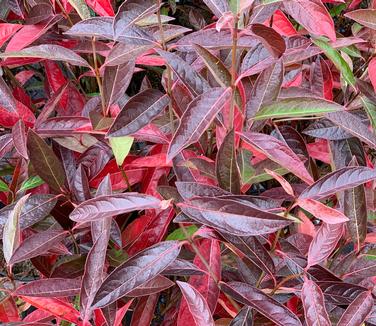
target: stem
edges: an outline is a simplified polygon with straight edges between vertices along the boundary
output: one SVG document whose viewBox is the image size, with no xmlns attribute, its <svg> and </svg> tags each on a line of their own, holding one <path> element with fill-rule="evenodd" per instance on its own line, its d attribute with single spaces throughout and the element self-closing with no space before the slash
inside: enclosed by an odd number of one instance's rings
<svg viewBox="0 0 376 326">
<path fill-rule="evenodd" d="M 71 26 L 73 26 L 74 25 L 69 15 L 66 11 L 64 7 L 62 5 L 60 1 L 61 0 L 56 0 L 57 3 L 60 9 L 63 13 L 66 18 Z"/>
<path fill-rule="evenodd" d="M 219 280 L 218 279 L 212 270 L 209 263 L 207 261 L 203 256 L 196 245 L 183 224 L 179 222 L 179 226 L 182 230 L 184 234 L 196 255 L 198 256 L 204 265 L 208 272 L 210 276 L 214 281 L 220 290 Z M 237 303 L 229 296 L 225 293 L 224 292 L 225 295 L 233 306 L 239 311 L 241 309 Z"/>
<path fill-rule="evenodd" d="M 169 110 L 169 116 L 172 134 L 173 134 L 175 129 L 174 124 L 174 112 L 172 106 L 171 98 L 172 88 L 172 77 L 170 65 L 166 64 L 167 84 L 167 93 L 170 99 L 168 106 Z M 162 23 L 160 10 L 161 6 L 162 5 L 161 0 L 157 0 L 158 9 L 157 14 L 158 24 L 161 41 L 162 48 L 164 51 L 168 51 L 168 49 L 166 45 L 166 41 L 165 37 Z"/>
<path fill-rule="evenodd" d="M 132 192 L 131 183 L 130 185 L 129 179 L 125 171 L 121 165 L 119 165 L 119 168 L 121 172 L 122 176 L 126 183 L 128 188 L 128 192 Z"/>
<path fill-rule="evenodd" d="M 95 37 L 93 37 L 92 40 L 93 59 L 94 63 L 95 75 L 97 82 L 100 94 L 102 107 L 102 112 L 104 117 L 106 117 L 108 113 L 106 109 L 106 106 L 103 94 L 103 89 L 100 74 L 98 66 L 96 51 L 95 41 Z"/>
<path fill-rule="evenodd" d="M 234 126 L 235 103 L 236 89 L 236 84 L 237 62 L 236 57 L 237 53 L 237 49 L 238 27 L 238 18 L 236 15 L 234 18 L 234 28 L 232 34 L 232 57 L 231 78 L 231 82 L 232 94 L 230 108 L 230 119 L 229 130 L 232 130 Z"/>
</svg>

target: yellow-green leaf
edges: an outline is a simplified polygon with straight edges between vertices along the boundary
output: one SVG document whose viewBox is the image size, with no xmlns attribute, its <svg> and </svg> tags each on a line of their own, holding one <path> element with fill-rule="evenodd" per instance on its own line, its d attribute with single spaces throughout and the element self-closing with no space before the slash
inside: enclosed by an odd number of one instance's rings
<svg viewBox="0 0 376 326">
<path fill-rule="evenodd" d="M 125 136 L 121 137 L 110 137 L 109 139 L 110 145 L 114 154 L 116 161 L 117 165 L 120 166 L 123 164 L 124 160 L 127 156 L 129 153 L 133 143 L 134 139 L 133 137 L 129 136 Z"/>
</svg>

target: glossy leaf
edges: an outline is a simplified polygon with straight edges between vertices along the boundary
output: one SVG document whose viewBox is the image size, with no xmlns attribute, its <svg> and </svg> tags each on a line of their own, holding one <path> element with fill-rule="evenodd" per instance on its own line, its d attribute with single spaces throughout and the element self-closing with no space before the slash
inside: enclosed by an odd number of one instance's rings
<svg viewBox="0 0 376 326">
<path fill-rule="evenodd" d="M 69 279 L 51 278 L 49 279 L 42 279 L 30 282 L 22 286 L 17 288 L 13 294 L 20 296 L 45 297 L 62 297 L 73 296 L 79 293 L 79 291 L 81 284 L 81 279 Z"/>
<path fill-rule="evenodd" d="M 180 123 L 172 139 L 169 147 L 167 156 L 168 160 L 173 159 L 177 154 L 180 151 L 184 148 L 198 141 L 201 136 L 205 131 L 226 102 L 230 99 L 230 89 L 216 88 L 204 93 L 196 98 L 191 102 L 181 118 Z"/>
<path fill-rule="evenodd" d="M 114 121 L 107 134 L 108 137 L 115 137 L 126 136 L 135 133 L 148 124 L 153 119 L 160 114 L 167 105 L 168 105 L 169 99 L 167 95 L 163 95 L 160 91 L 152 89 L 148 89 L 136 95 L 129 100 Z"/>
<path fill-rule="evenodd" d="M 290 310 L 269 296 L 262 292 L 262 291 L 247 284 L 238 282 L 232 282 L 228 283 L 221 283 L 221 289 L 235 300 L 239 302 L 249 306 L 253 308 L 262 314 L 277 325 L 283 326 L 284 325 L 302 325 L 297 316 L 293 314 Z"/>
<path fill-rule="evenodd" d="M 161 272 L 172 262 L 176 259 L 180 251 L 180 246 L 178 242 L 172 241 L 166 241 L 155 245 L 137 254 L 116 268 L 102 283 L 97 292 L 93 301 L 93 307 L 101 307 L 109 304 L 133 290 L 140 285 L 150 280 Z"/>
<path fill-rule="evenodd" d="M 107 195 L 103 195 L 86 201 L 77 206 L 70 215 L 70 219 L 79 222 L 83 222 L 92 221 L 137 210 L 152 209 L 161 207 L 161 203 L 157 198 L 147 195 L 136 193 L 117 193 L 119 194 Z"/>
<path fill-rule="evenodd" d="M 303 285 L 301 295 L 302 300 L 305 314 L 306 321 L 308 326 L 322 325 L 323 326 L 330 326 L 331 324 L 328 313 L 325 307 L 324 298 L 323 294 L 321 290 L 312 280 L 306 279 Z"/>
<path fill-rule="evenodd" d="M 358 9 L 360 10 L 356 10 L 346 13 L 345 16 L 357 22 L 362 25 L 372 29 L 376 29 L 376 22 L 375 13 L 376 13 L 375 9 Z"/>
<path fill-rule="evenodd" d="M 212 315 L 206 302 L 202 295 L 192 286 L 187 283 L 178 281 L 175 283 L 177 283 L 188 305 L 188 307 L 194 320 L 194 324 L 198 326 L 202 326 L 207 325 L 214 326 L 214 321 Z"/>
<path fill-rule="evenodd" d="M 270 233 L 289 225 L 292 221 L 271 213 L 265 212 L 246 205 L 234 202 L 230 200 L 207 197 L 194 198 L 187 202 L 178 205 L 182 211 L 197 222 L 234 235 L 243 236 L 258 235 Z"/>
<path fill-rule="evenodd" d="M 249 132 L 245 132 L 241 134 L 243 140 L 259 149 L 264 154 L 272 160 L 281 165 L 285 168 L 299 177 L 308 184 L 312 184 L 313 180 L 306 169 L 303 163 L 297 155 L 283 142 L 271 136 L 265 134 Z"/>
<path fill-rule="evenodd" d="M 369 292 L 363 292 L 357 296 L 354 300 L 348 307 L 339 320 L 337 326 L 350 326 L 361 325 L 365 320 L 367 316 L 371 311 L 374 304 L 374 300 L 372 294 Z"/>
</svg>

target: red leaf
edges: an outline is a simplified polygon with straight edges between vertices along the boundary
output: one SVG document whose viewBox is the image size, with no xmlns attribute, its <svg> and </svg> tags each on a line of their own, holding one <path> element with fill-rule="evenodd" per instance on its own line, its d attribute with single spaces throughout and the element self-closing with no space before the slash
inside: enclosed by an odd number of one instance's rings
<svg viewBox="0 0 376 326">
<path fill-rule="evenodd" d="M 15 33 L 23 26 L 19 24 L 0 23 L 0 47 Z"/>
<path fill-rule="evenodd" d="M 92 8 L 98 15 L 103 16 L 115 16 L 115 14 L 111 4 L 111 1 L 107 0 L 87 0 L 86 2 L 88 6 Z"/>
</svg>

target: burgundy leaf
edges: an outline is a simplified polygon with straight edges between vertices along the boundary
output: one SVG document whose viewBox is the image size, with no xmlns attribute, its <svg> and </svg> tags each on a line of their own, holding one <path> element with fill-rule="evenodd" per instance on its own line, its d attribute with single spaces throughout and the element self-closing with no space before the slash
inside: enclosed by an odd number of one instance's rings
<svg viewBox="0 0 376 326">
<path fill-rule="evenodd" d="M 204 298 L 193 286 L 188 284 L 188 283 L 177 281 L 177 284 L 181 290 L 184 297 L 187 303 L 188 308 L 194 320 L 194 325 L 199 326 L 203 326 L 205 325 L 210 326 L 214 326 L 214 322 L 211 311 L 210 311 L 208 306 Z M 180 316 L 177 320 L 179 321 Z"/>
<path fill-rule="evenodd" d="M 368 315 L 371 311 L 374 304 L 374 300 L 371 292 L 367 291 L 360 294 L 356 297 L 352 303 L 348 306 L 346 310 L 343 314 L 338 322 L 337 326 L 355 326 L 360 325 L 364 322 Z"/>
<path fill-rule="evenodd" d="M 59 243 L 67 236 L 66 232 L 55 230 L 48 230 L 43 232 L 37 233 L 24 240 L 16 250 L 13 254 L 10 260 L 10 263 L 14 264 L 30 258 L 36 257 L 46 252 Z"/>
<path fill-rule="evenodd" d="M 303 304 L 307 326 L 314 326 L 318 325 L 323 326 L 331 326 L 330 319 L 325 307 L 325 303 L 323 294 L 320 288 L 316 284 L 316 283 L 306 278 L 302 288 L 301 297 Z"/>
<path fill-rule="evenodd" d="M 182 210 L 186 214 L 197 222 L 204 224 L 220 231 L 229 233 L 240 236 L 246 236 L 266 234 L 276 231 L 292 223 L 292 221 L 274 214 L 259 210 L 243 204 L 237 203 L 231 200 L 213 198 L 209 197 L 202 197 L 200 198 L 193 198 L 189 201 L 178 205 Z"/>
<path fill-rule="evenodd" d="M 279 58 L 282 56 L 286 49 L 286 45 L 284 40 L 281 35 L 272 28 L 266 26 L 262 24 L 252 24 L 251 27 L 251 31 L 256 35 L 261 38 L 261 40 L 264 45 L 270 52 L 274 57 Z"/>
<path fill-rule="evenodd" d="M 17 151 L 21 156 L 27 160 L 28 159 L 28 155 L 26 141 L 27 143 L 26 137 L 25 126 L 21 119 L 13 126 L 12 131 L 12 135 L 13 143 Z"/>
<path fill-rule="evenodd" d="M 365 167 L 347 167 L 335 171 L 326 175 L 304 190 L 299 197 L 303 199 L 309 198 L 312 199 L 320 199 L 328 196 L 339 191 L 344 190 L 355 187 L 362 184 L 372 180 L 376 178 L 376 172 L 372 169 Z"/>
<path fill-rule="evenodd" d="M 142 297 L 155 294 L 165 290 L 173 286 L 174 284 L 172 281 L 165 277 L 161 275 L 157 275 L 157 276 L 141 285 L 128 293 L 127 296 L 130 297 Z"/>
<path fill-rule="evenodd" d="M 164 108 L 168 105 L 169 99 L 167 95 L 163 95 L 160 91 L 152 89 L 148 89 L 136 95 L 129 100 L 116 118 L 109 130 L 107 136 L 112 137 L 126 136 L 135 133 L 148 124 L 157 116 L 162 112 Z"/>
<path fill-rule="evenodd" d="M 297 316 L 293 314 L 290 310 L 260 290 L 247 284 L 238 282 L 231 282 L 229 283 L 221 283 L 221 289 L 230 296 L 237 301 L 249 306 L 253 308 L 262 314 L 277 325 L 283 326 L 302 325 Z"/>
<path fill-rule="evenodd" d="M 272 160 L 281 165 L 299 177 L 308 184 L 312 184 L 313 180 L 300 159 L 286 144 L 279 140 L 271 136 L 265 134 L 249 132 L 245 132 L 241 134 L 243 140 L 252 145 L 257 147 L 257 149 L 267 156 Z"/>
<path fill-rule="evenodd" d="M 161 207 L 161 203 L 157 198 L 147 195 L 136 193 L 117 193 L 119 194 L 107 195 L 103 195 L 86 201 L 77 206 L 70 215 L 70 217 L 73 221 L 82 222 L 92 221 L 137 210 L 152 209 Z"/>
<path fill-rule="evenodd" d="M 80 290 L 81 283 L 81 279 L 73 279 L 53 278 L 48 279 L 42 279 L 30 282 L 16 289 L 12 294 L 20 296 L 45 297 L 61 297 L 74 296 L 78 294 Z"/>
<path fill-rule="evenodd" d="M 196 98 L 191 102 L 181 118 L 180 123 L 171 141 L 168 152 L 168 160 L 172 159 L 183 149 L 189 145 L 197 142 L 224 105 L 229 100 L 231 92 L 229 87 L 228 89 L 216 88 L 204 93 Z"/>
<path fill-rule="evenodd" d="M 331 224 L 323 223 L 319 230 L 317 231 L 316 235 L 312 241 L 309 248 L 308 257 L 308 264 L 307 268 L 316 264 L 318 264 L 327 258 L 328 258 L 335 248 L 341 237 L 343 232 L 343 223 Z"/>
<path fill-rule="evenodd" d="M 178 242 L 174 241 L 165 241 L 148 248 L 132 257 L 114 270 L 103 282 L 96 293 L 93 303 L 94 308 L 106 306 L 121 297 L 127 294 L 142 284 L 150 280 L 161 272 L 172 262 L 176 259 L 180 251 L 180 246 Z"/>
</svg>

